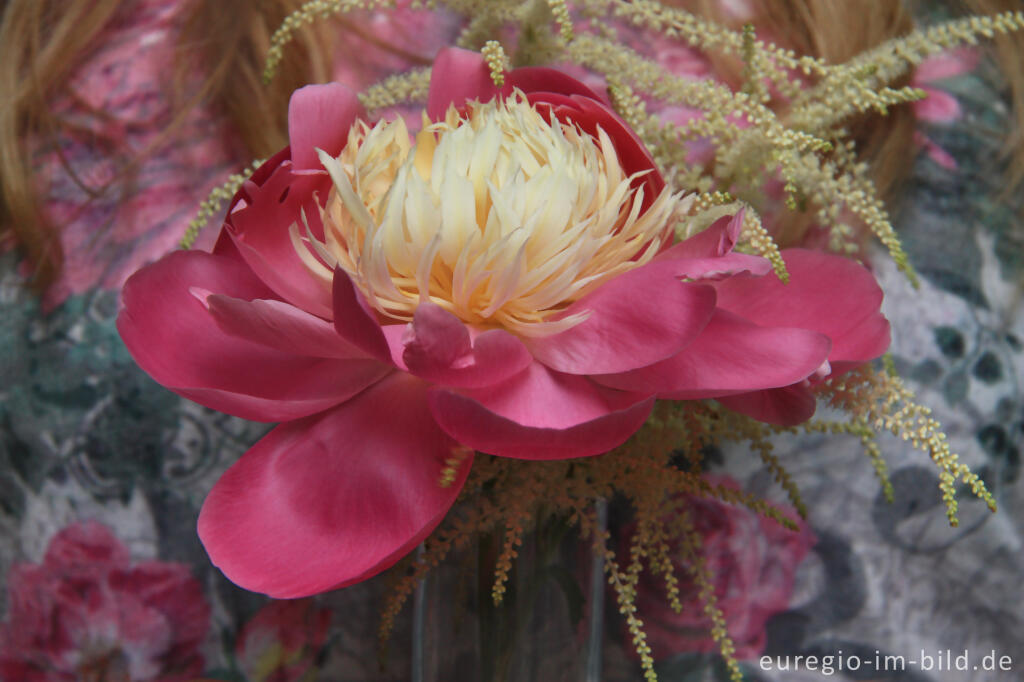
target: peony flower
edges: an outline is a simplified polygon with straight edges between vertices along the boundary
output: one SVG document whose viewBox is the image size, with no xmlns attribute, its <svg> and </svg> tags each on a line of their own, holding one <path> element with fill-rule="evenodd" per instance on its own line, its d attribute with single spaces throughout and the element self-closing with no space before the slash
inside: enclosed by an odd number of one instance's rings
<svg viewBox="0 0 1024 682">
<path fill-rule="evenodd" d="M 431 532 L 453 503 L 472 463 L 472 451 L 535 460 L 602 454 L 622 443 L 643 424 L 656 398 L 698 399 L 793 386 L 821 371 L 835 340 L 815 327 L 757 322 L 716 304 L 717 288 L 736 276 L 764 282 L 771 266 L 763 258 L 732 252 L 743 217 L 725 218 L 689 240 L 671 245 L 675 218 L 688 200 L 669 191 L 641 141 L 595 92 L 561 72 L 544 68 L 514 69 L 497 88 L 481 55 L 447 48 L 435 60 L 423 126 L 412 138 L 403 120 L 364 123 L 355 94 L 341 84 L 309 86 L 294 93 L 289 110 L 290 146 L 266 162 L 236 195 L 213 253 L 175 252 L 139 272 L 126 283 L 117 327 L 140 366 L 163 385 L 204 405 L 250 419 L 282 422 L 223 474 L 203 505 L 198 531 L 213 561 L 237 584 L 281 598 L 309 595 L 364 580 L 393 564 Z M 810 287 L 839 288 L 840 281 L 816 279 L 785 288 L 793 308 Z M 865 272 L 843 284 L 856 297 L 872 278 Z"/>
<path fill-rule="evenodd" d="M 740 660 L 756 658 L 764 649 L 766 635 L 765 626 L 771 616 L 788 608 L 793 591 L 796 570 L 816 541 L 811 531 L 804 525 L 798 533 L 788 530 L 748 509 L 709 498 L 690 498 L 685 502 L 701 540 L 701 553 L 713 583 L 718 606 L 723 612 L 730 636 L 736 646 L 735 657 Z M 648 642 L 655 658 L 666 658 L 679 653 L 719 651 L 711 635 L 712 623 L 704 613 L 699 586 L 693 583 L 682 560 L 677 557 L 674 568 L 679 584 L 679 598 L 683 608 L 678 614 L 669 605 L 663 577 L 656 572 L 648 571 L 641 574 L 637 589 L 636 603 L 639 615 L 643 618 Z M 727 478 L 709 476 L 710 482 L 738 489 L 736 482 Z M 633 531 L 627 529 L 623 536 L 628 539 Z"/>
<path fill-rule="evenodd" d="M 316 608 L 311 600 L 295 600 L 291 601 L 273 601 L 264 606 L 242 629 L 236 641 L 235 651 L 239 666 L 248 682 L 298 682 L 315 676 L 315 658 L 326 641 L 331 615 L 329 610 Z"/>
<path fill-rule="evenodd" d="M 127 550 L 104 525 L 83 522 L 63 529 L 51 540 L 42 564 L 16 564 L 8 580 L 10 611 L 7 622 L 0 629 L 0 679 L 30 682 L 75 682 L 79 680 L 107 680 L 176 682 L 194 679 L 204 666 L 200 648 L 208 629 L 210 612 L 200 585 L 184 564 L 154 561 L 132 563 Z"/>
</svg>

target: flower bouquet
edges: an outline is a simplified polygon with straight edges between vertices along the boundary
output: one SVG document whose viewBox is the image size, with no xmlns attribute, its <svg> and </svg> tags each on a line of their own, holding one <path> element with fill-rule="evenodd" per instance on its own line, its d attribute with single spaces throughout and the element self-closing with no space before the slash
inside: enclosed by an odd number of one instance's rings
<svg viewBox="0 0 1024 682">
<path fill-rule="evenodd" d="M 758 39 L 754 26 L 738 32 L 647 0 L 447 1 L 435 8 L 471 16 L 456 45 L 440 50 L 431 66 L 394 75 L 358 94 L 341 82 L 296 90 L 288 111 L 289 146 L 214 192 L 184 243 L 187 248 L 220 202 L 231 197 L 212 251 L 182 249 L 137 272 L 125 285 L 118 329 L 137 363 L 162 385 L 208 407 L 248 419 L 279 423 L 220 478 L 202 508 L 198 532 L 213 563 L 241 587 L 287 600 L 359 583 L 395 566 L 380 628 L 385 638 L 402 606 L 431 568 L 487 538 L 490 599 L 501 604 L 525 534 L 555 526 L 577 528 L 611 586 L 646 677 L 655 676 L 644 611 L 660 624 L 686 614 L 708 630 L 733 679 L 742 677 L 724 597 L 714 589 L 716 565 L 701 552 L 711 502 L 759 514 L 758 533 L 798 533 L 806 508 L 771 440 L 798 430 L 858 437 L 887 491 L 886 466 L 874 435 L 888 429 L 917 446 L 936 463 L 950 523 L 957 524 L 957 482 L 996 508 L 984 483 L 951 452 L 940 427 L 885 361 L 891 327 L 880 311 L 883 293 L 864 261 L 872 233 L 908 278 L 915 277 L 847 126 L 856 116 L 921 100 L 924 90 L 893 84 L 927 58 L 986 35 L 1024 29 L 1021 13 L 961 20 L 919 31 L 835 66 Z M 621 41 L 627 30 L 740 60 L 744 79 L 739 87 L 677 74 Z M 793 513 L 706 473 L 709 447 L 745 442 L 790 497 Z M 298 27 L 331 15 L 388 3 L 315 0 L 287 19 L 271 42 L 267 79 Z M 630 517 L 616 550 L 604 514 L 609 500 Z M 664 585 L 664 599 L 638 598 L 639 586 L 652 580 Z M 694 598 L 680 599 L 680 579 L 694 586 Z"/>
</svg>

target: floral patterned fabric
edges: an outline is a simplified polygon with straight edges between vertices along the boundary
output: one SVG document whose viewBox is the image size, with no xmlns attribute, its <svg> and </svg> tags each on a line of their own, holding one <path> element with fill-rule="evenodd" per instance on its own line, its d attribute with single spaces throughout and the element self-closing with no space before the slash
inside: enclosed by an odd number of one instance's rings
<svg viewBox="0 0 1024 682">
<path fill-rule="evenodd" d="M 194 532 L 199 505 L 218 476 L 268 428 L 203 409 L 161 388 L 135 367 L 114 330 L 120 284 L 135 268 L 173 248 L 206 191 L 246 160 L 233 158 L 229 130 L 207 111 L 196 110 L 178 139 L 168 140 L 142 169 L 135 192 L 90 198 L 61 165 L 55 150 L 39 145 L 37 158 L 51 216 L 65 226 L 66 271 L 43 301 L 27 291 L 16 252 L 0 254 L 0 581 L 0 678 L 5 682 L 87 680 L 366 680 L 409 680 L 409 607 L 402 614 L 384 670 L 377 665 L 376 636 L 384 579 L 307 600 L 280 603 L 237 589 L 213 569 Z M 918 72 L 919 84 L 940 94 L 919 113 L 921 154 L 894 214 L 912 262 L 924 279 L 915 291 L 883 256 L 875 261 L 893 331 L 896 366 L 942 422 L 954 446 L 994 489 L 1001 508 L 995 517 L 968 496 L 962 498 L 960 528 L 946 526 L 933 465 L 907 444 L 883 437 L 897 500 L 888 505 L 857 440 L 807 435 L 781 437 L 775 448 L 805 496 L 811 516 L 801 541 L 767 534 L 754 543 L 758 521 L 707 512 L 707 560 L 722 569 L 716 583 L 750 679 L 784 682 L 820 679 L 820 672 L 765 670 L 758 657 L 839 654 L 863 659 L 861 672 L 836 672 L 835 678 L 946 681 L 1017 679 L 1024 667 L 1024 617 L 1019 598 L 1024 569 L 1020 448 L 1024 432 L 1024 318 L 1021 314 L 1024 236 L 1012 207 L 998 197 L 999 177 L 993 166 L 1008 122 L 997 71 L 985 61 L 963 55 Z M 62 115 L 129 152 L 156 140 L 168 110 L 159 75 L 171 57 L 177 2 L 131 1 L 71 82 L 76 95 L 53 103 Z M 653 614 L 660 679 L 681 682 L 722 674 L 715 655 L 681 620 L 660 629 Z M 866 671 L 876 652 L 915 658 L 947 651 L 1012 657 L 1013 672 L 925 670 Z M 62 154 L 87 186 L 100 185 L 112 175 L 108 152 L 84 132 L 60 141 Z M 458 28 L 450 21 L 413 13 L 403 18 L 404 49 L 428 59 Z M 614 608 L 607 609 L 605 680 L 641 678 Z M 747 490 L 781 500 L 782 493 L 750 453 L 726 451 L 721 465 Z M 401 66 L 367 48 L 358 74 L 344 61 L 338 77 L 364 85 Z M 661 52 L 681 72 L 702 76 L 708 66 L 687 49 Z M 394 26 L 378 15 L 361 19 L 382 37 Z M 115 115 L 101 118 L 88 113 L 88 106 Z"/>
<path fill-rule="evenodd" d="M 180 681 L 193 678 L 203 670 L 203 655 L 198 651 L 209 629 L 210 609 L 203 596 L 201 587 L 186 564 L 153 560 L 133 564 L 127 549 L 106 527 L 93 521 L 66 526 L 51 541 L 41 564 L 16 564 L 8 579 L 10 610 L 0 641 L 0 673 L 7 679 L 71 681 L 82 678 Z"/>
</svg>

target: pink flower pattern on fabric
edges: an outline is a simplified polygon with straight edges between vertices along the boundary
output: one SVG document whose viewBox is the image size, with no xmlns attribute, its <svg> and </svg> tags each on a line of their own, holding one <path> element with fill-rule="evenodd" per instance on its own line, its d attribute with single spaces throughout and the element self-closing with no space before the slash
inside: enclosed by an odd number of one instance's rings
<svg viewBox="0 0 1024 682">
<path fill-rule="evenodd" d="M 42 139 L 33 140 L 40 185 L 47 188 L 44 200 L 47 217 L 60 228 L 65 262 L 60 278 L 48 291 L 43 304 L 50 309 L 71 295 L 96 287 L 118 289 L 132 272 L 175 247 L 196 210 L 197 202 L 224 177 L 233 164 L 231 135 L 224 124 L 202 105 L 191 110 L 174 138 L 162 139 L 172 113 L 166 87 L 167 67 L 175 61 L 176 26 L 181 4 L 155 0 L 126 3 L 96 43 L 96 49 L 71 76 L 67 91 L 61 91 L 51 104 L 55 114 L 73 126 L 60 137 L 57 148 Z M 122 162 L 159 143 L 135 174 L 121 177 Z"/>
<path fill-rule="evenodd" d="M 236 661 L 248 682 L 302 682 L 314 674 L 316 657 L 326 641 L 331 618 L 331 611 L 317 607 L 311 600 L 271 601 L 242 627 L 235 644 Z"/>
<path fill-rule="evenodd" d="M 980 60 L 980 55 L 975 48 L 961 48 L 925 59 L 912 74 L 911 85 L 927 92 L 927 97 L 913 104 L 915 114 L 920 121 L 932 124 L 949 124 L 959 119 L 962 114 L 961 106 L 954 96 L 940 88 L 936 83 L 974 71 Z M 923 148 L 933 161 L 948 170 L 955 170 L 957 166 L 955 159 L 946 151 L 920 131 L 915 131 L 914 138 L 916 143 Z"/>
<path fill-rule="evenodd" d="M 124 680 L 132 682 L 186 682 L 202 672 L 204 661 L 200 649 L 209 628 L 210 611 L 199 584 L 185 564 L 157 561 L 132 562 L 127 550 L 105 526 L 89 522 L 66 527 L 51 540 L 42 564 L 17 564 L 9 577 L 10 612 L 0 631 L 0 678 L 28 682 L 76 682 L 80 680 Z"/>
</svg>

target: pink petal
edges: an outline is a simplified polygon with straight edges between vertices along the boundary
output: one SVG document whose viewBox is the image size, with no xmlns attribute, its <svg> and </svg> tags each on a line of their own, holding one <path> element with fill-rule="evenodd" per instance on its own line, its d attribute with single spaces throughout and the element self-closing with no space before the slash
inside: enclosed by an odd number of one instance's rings
<svg viewBox="0 0 1024 682">
<path fill-rule="evenodd" d="M 343 402 L 387 375 L 389 371 L 381 363 L 361 361 L 364 363 L 353 368 L 325 362 L 325 369 L 314 368 L 299 376 L 300 380 L 308 384 L 312 395 L 283 398 L 279 396 L 266 397 L 217 389 L 168 387 L 178 395 L 215 410 L 253 421 L 264 422 L 283 422 L 298 419 L 322 412 Z"/>
<path fill-rule="evenodd" d="M 772 264 L 764 257 L 735 252 L 722 256 L 697 258 L 680 257 L 675 249 L 683 244 L 678 244 L 657 255 L 654 261 L 658 266 L 670 271 L 677 277 L 698 281 L 715 281 L 740 275 L 751 275 L 759 277 L 769 274 L 772 270 Z"/>
<path fill-rule="evenodd" d="M 788 249 L 782 253 L 792 280 L 785 286 L 775 276 L 761 279 L 736 278 L 717 283 L 719 307 L 740 315 L 758 324 L 794 327 L 822 332 L 832 340 L 832 350 L 828 358 L 829 362 L 855 361 L 862 362 L 877 357 L 889 346 L 889 326 L 880 312 L 883 293 L 872 274 L 861 265 L 841 256 L 800 249 Z"/>
<path fill-rule="evenodd" d="M 419 304 L 414 313 L 414 318 L 411 324 L 406 325 L 403 341 L 403 363 L 407 366 L 433 368 L 448 368 L 467 362 L 472 351 L 472 345 L 469 332 L 466 327 L 456 316 L 434 303 L 425 301 Z"/>
<path fill-rule="evenodd" d="M 406 375 L 396 373 L 352 400 L 322 415 L 278 426 L 252 448 L 222 476 L 205 501 L 199 519 L 199 535 L 212 560 L 228 578 L 244 588 L 284 599 L 306 596 L 365 580 L 394 564 L 434 529 L 456 498 L 471 465 L 468 460 L 461 465 L 456 482 L 447 487 L 440 487 L 441 472 L 457 444 L 437 428 L 426 406 L 425 384 Z"/>
<path fill-rule="evenodd" d="M 739 238 L 745 217 L 746 209 L 742 208 L 734 216 L 724 216 L 715 221 L 704 230 L 675 245 L 664 254 L 660 254 L 659 257 L 691 258 L 715 258 L 731 253 Z"/>
<path fill-rule="evenodd" d="M 217 410 L 260 421 L 275 421 L 308 415 L 339 403 L 384 376 L 391 368 L 373 360 L 339 360 L 304 357 L 275 349 L 225 332 L 192 290 L 201 289 L 240 299 L 269 298 L 273 296 L 243 263 L 198 251 L 177 251 L 136 273 L 127 282 L 123 291 L 124 306 L 116 322 L 123 341 L 138 364 L 159 383 L 184 396 Z"/>
<path fill-rule="evenodd" d="M 913 73 L 912 83 L 917 84 L 928 83 L 961 75 L 975 69 L 980 59 L 980 54 L 977 49 L 966 47 L 949 51 L 926 59 L 920 63 Z"/>
<path fill-rule="evenodd" d="M 934 88 L 926 87 L 922 88 L 928 93 L 926 98 L 913 103 L 914 112 L 918 119 L 933 123 L 948 123 L 959 119 L 961 115 L 961 108 L 957 99 L 948 93 Z"/>
<path fill-rule="evenodd" d="M 316 357 L 346 359 L 365 359 L 370 356 L 340 336 L 332 323 L 312 315 L 281 301 L 260 299 L 249 301 L 217 294 L 200 295 L 221 329 L 231 335 L 268 346 L 286 353 Z"/>
<path fill-rule="evenodd" d="M 889 322 L 881 313 L 867 317 L 855 327 L 850 329 L 840 338 L 833 341 L 833 349 L 830 354 L 831 376 L 838 376 L 866 362 L 882 356 L 888 349 L 891 343 L 891 330 Z"/>
<path fill-rule="evenodd" d="M 496 455 L 529 459 L 562 459 L 600 454 L 620 445 L 643 424 L 653 405 L 653 399 L 604 389 L 579 376 L 556 373 L 535 362 L 528 369 L 502 384 L 482 390 L 450 391 L 434 388 L 429 395 L 431 410 L 438 424 L 456 440 L 474 449 Z"/>
<path fill-rule="evenodd" d="M 399 369 L 403 371 L 408 371 L 403 358 L 408 333 L 409 323 L 404 323 L 398 322 L 391 324 L 382 324 L 380 328 L 383 334 L 389 349 L 391 363 Z"/>
<path fill-rule="evenodd" d="M 92 567 L 104 571 L 130 564 L 131 558 L 128 551 L 107 526 L 94 521 L 87 521 L 70 525 L 62 529 L 51 539 L 47 547 L 44 563 L 50 570 L 62 571 L 73 570 L 77 568 Z"/>
<path fill-rule="evenodd" d="M 258 187 L 263 185 L 278 168 L 281 164 L 290 161 L 290 148 L 286 147 L 269 158 L 255 170 L 249 178 L 249 181 Z M 243 263 L 245 262 L 232 237 L 229 229 L 222 229 L 219 234 L 212 250 L 215 255 L 236 260 Z M 246 194 L 240 191 L 235 194 L 225 215 L 230 217 L 240 205 L 244 207 L 248 202 Z"/>
<path fill-rule="evenodd" d="M 741 232 L 746 209 L 741 209 L 737 214 L 720 218 L 699 233 L 666 249 L 655 258 L 655 262 L 674 261 L 677 265 L 675 275 L 693 280 L 715 280 L 742 274 L 762 276 L 772 271 L 771 263 L 762 257 L 732 252 Z"/>
<path fill-rule="evenodd" d="M 289 140 L 293 165 L 296 170 L 321 170 L 322 166 L 316 152 L 317 147 L 336 157 L 345 146 L 350 128 L 363 111 L 354 91 L 340 83 L 306 85 L 295 91 L 290 98 L 288 114 Z"/>
<path fill-rule="evenodd" d="M 273 289 L 279 297 L 312 314 L 329 319 L 332 313 L 330 289 L 314 278 L 295 250 L 290 235 L 290 226 L 296 224 L 303 235 L 305 230 L 302 219 L 303 213 L 314 232 L 322 234 L 318 208 L 313 193 L 318 190 L 325 199 L 330 182 L 328 176 L 293 176 L 290 161 L 282 161 L 280 165 L 267 174 L 265 182 L 258 184 L 251 179 L 243 185 L 227 218 L 225 227 L 245 261 L 263 282 Z"/>
<path fill-rule="evenodd" d="M 312 663 L 312 659 L 325 642 L 332 614 L 330 610 L 317 607 L 315 601 L 309 598 L 296 600 L 275 600 L 267 602 L 256 614 L 245 623 L 235 640 L 235 652 L 247 679 L 259 679 L 261 662 L 266 667 L 267 643 L 280 645 L 281 660 L 277 661 L 280 667 L 274 672 L 285 673 L 282 669 L 292 664 L 300 664 L 306 670 Z M 284 677 L 283 682 L 292 682 L 291 678 Z M 293 657 L 299 660 L 288 661 Z"/>
<path fill-rule="evenodd" d="M 795 384 L 790 386 L 728 396 L 718 397 L 718 401 L 730 410 L 744 414 L 762 422 L 784 426 L 792 426 L 805 422 L 813 416 L 816 408 L 815 397 L 808 387 L 800 384 Z"/>
<path fill-rule="evenodd" d="M 740 316 L 718 309 L 702 334 L 685 349 L 673 357 L 646 367 L 620 374 L 594 376 L 595 381 L 605 385 L 626 390 L 658 393 L 660 397 L 670 399 L 699 399 L 785 386 L 801 381 L 815 371 L 826 360 L 830 347 L 829 339 L 822 334 L 802 329 L 758 326 Z"/>
<path fill-rule="evenodd" d="M 431 120 L 437 121 L 443 119 L 450 105 L 458 108 L 464 106 L 467 101 L 474 100 L 485 102 L 500 94 L 509 94 L 512 88 L 507 83 L 503 90 L 494 85 L 489 69 L 481 54 L 460 48 L 449 47 L 439 50 L 433 64 L 428 95 L 427 112 Z"/>
<path fill-rule="evenodd" d="M 532 357 L 520 340 L 504 330 L 494 329 L 482 332 L 471 339 L 469 330 L 459 319 L 436 304 L 425 302 L 418 305 L 404 341 L 403 364 L 411 372 L 429 381 L 446 386 L 472 388 L 497 384 L 519 373 L 532 363 Z"/>
<path fill-rule="evenodd" d="M 601 96 L 575 78 L 558 70 L 545 67 L 523 67 L 506 73 L 505 85 L 500 88 L 494 85 L 489 68 L 480 53 L 450 46 L 439 51 L 433 65 L 427 107 L 428 116 L 433 120 L 442 119 L 450 104 L 461 108 L 467 101 L 476 100 L 485 102 L 498 95 L 508 96 L 515 87 L 526 93 L 553 93 L 566 96 L 577 95 L 590 99 L 601 101 Z"/>
<path fill-rule="evenodd" d="M 654 363 L 673 355 L 697 337 L 710 318 L 715 306 L 714 291 L 708 286 L 680 282 L 662 267 L 652 264 L 625 273 L 611 280 L 574 303 L 553 319 L 558 319 L 586 311 L 590 314 L 584 321 L 563 332 L 544 337 L 523 339 L 526 345 L 537 360 L 554 370 L 572 374 L 601 374 L 625 371 Z"/>
<path fill-rule="evenodd" d="M 913 136 L 914 142 L 925 150 L 929 158 L 944 169 L 952 171 L 957 169 L 958 165 L 954 157 L 953 157 L 941 147 L 928 138 L 919 131 L 915 131 Z"/>
<path fill-rule="evenodd" d="M 202 585 L 192 576 L 190 568 L 186 564 L 157 561 L 146 561 L 138 564 L 130 570 L 117 571 L 110 576 L 110 584 L 113 589 L 141 600 L 149 608 L 156 609 L 173 630 L 175 648 L 182 653 L 196 650 L 200 647 L 209 629 L 210 619 L 210 608 L 204 597 Z"/>
<path fill-rule="evenodd" d="M 374 312 L 361 292 L 356 287 L 347 273 L 336 267 L 333 280 L 334 325 L 337 332 L 351 344 L 383 362 L 391 362 L 391 351 Z"/>
</svg>

